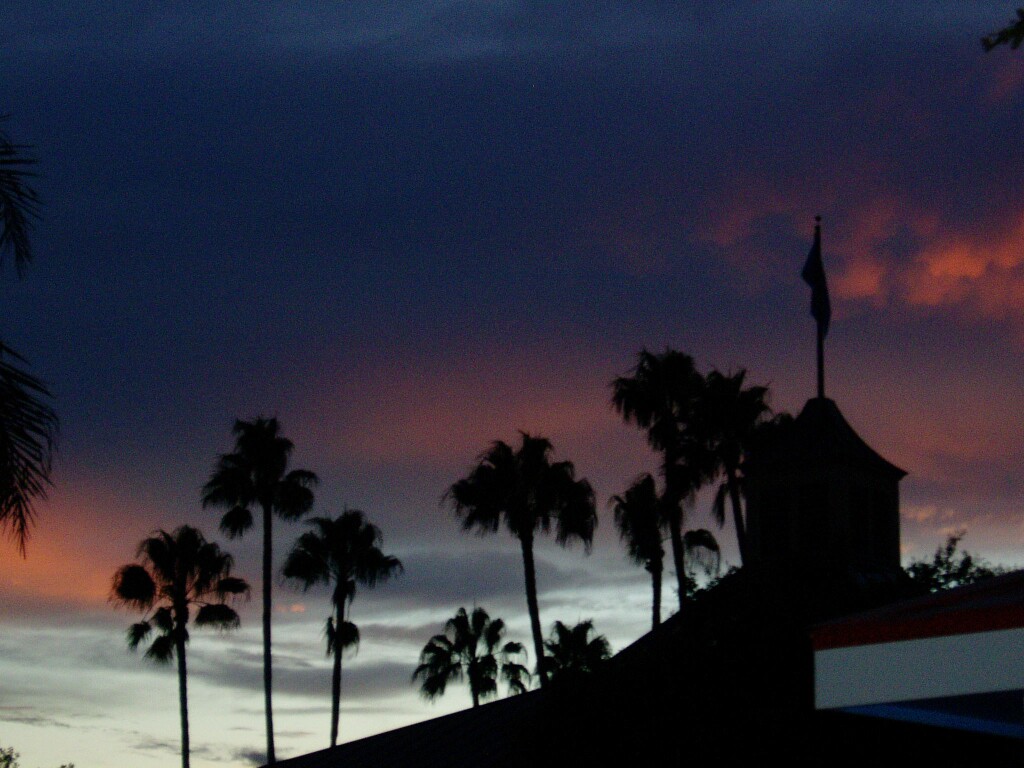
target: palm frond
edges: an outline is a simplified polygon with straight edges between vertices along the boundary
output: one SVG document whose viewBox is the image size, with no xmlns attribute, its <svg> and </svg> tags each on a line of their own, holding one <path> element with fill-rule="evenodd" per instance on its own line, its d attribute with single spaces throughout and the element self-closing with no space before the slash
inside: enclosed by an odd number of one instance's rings
<svg viewBox="0 0 1024 768">
<path fill-rule="evenodd" d="M 201 627 L 212 627 L 223 630 L 238 628 L 240 624 L 239 614 L 231 607 L 223 603 L 215 603 L 201 606 L 195 618 L 195 625 Z"/>
<path fill-rule="evenodd" d="M 58 426 L 57 417 L 48 402 L 52 396 L 44 384 L 21 367 L 26 361 L 9 347 L 0 342 L 0 532 L 7 532 L 17 541 L 20 551 L 24 555 L 30 527 L 34 519 L 34 501 L 46 498 Z"/>
<path fill-rule="evenodd" d="M 152 625 L 147 621 L 143 621 L 131 625 L 127 632 L 127 638 L 129 649 L 133 651 L 149 636 L 152 630 Z"/>
<path fill-rule="evenodd" d="M 174 657 L 175 649 L 173 640 L 170 635 L 161 635 L 156 637 L 145 653 L 145 657 L 157 663 L 166 664 L 170 662 Z"/>
<path fill-rule="evenodd" d="M 30 153 L 32 147 L 12 143 L 5 133 L 0 132 L 0 267 L 2 267 L 4 255 L 10 252 L 13 256 L 17 275 L 21 277 L 32 258 L 32 249 L 29 235 L 34 221 L 38 218 L 41 201 L 30 181 L 35 175 L 31 168 L 38 162 Z"/>
<path fill-rule="evenodd" d="M 111 599 L 117 602 L 142 610 L 148 609 L 152 604 L 156 594 L 156 585 L 149 573 L 143 566 L 136 564 L 130 564 L 121 567 L 116 573 L 113 580 Z"/>
</svg>

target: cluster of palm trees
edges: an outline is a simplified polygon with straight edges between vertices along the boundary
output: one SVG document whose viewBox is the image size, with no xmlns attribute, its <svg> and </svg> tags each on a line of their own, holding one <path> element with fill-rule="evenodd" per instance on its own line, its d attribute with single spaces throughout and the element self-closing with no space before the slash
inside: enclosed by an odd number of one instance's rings
<svg viewBox="0 0 1024 768">
<path fill-rule="evenodd" d="M 449 683 L 467 681 L 474 708 L 486 699 L 497 695 L 500 680 L 510 696 L 527 692 L 532 676 L 525 664 L 528 655 L 523 645 L 513 641 L 504 642 L 505 625 L 502 619 L 492 619 L 483 607 L 475 607 L 470 614 L 461 606 L 452 618 L 448 619 L 442 633 L 433 636 L 422 650 L 419 663 L 412 676 L 413 682 L 420 682 L 420 693 L 430 701 L 444 694 Z M 611 655 L 610 645 L 603 635 L 592 636 L 594 629 L 592 620 L 585 620 L 571 628 L 557 620 L 543 646 L 546 652 L 537 667 L 538 673 L 543 670 L 551 682 L 568 684 L 596 671 Z"/>
<path fill-rule="evenodd" d="M 182 526 L 171 532 L 161 530 L 143 540 L 138 549 L 139 561 L 119 568 L 113 579 L 112 598 L 116 603 L 141 611 L 145 617 L 128 629 L 128 646 L 134 650 L 158 630 L 144 655 L 157 663 L 177 659 L 182 740 L 182 768 L 188 768 L 190 756 L 188 717 L 186 648 L 190 618 L 196 627 L 238 628 L 240 618 L 231 603 L 250 594 L 247 582 L 231 575 L 233 559 L 192 526 Z M 230 539 L 243 535 L 254 527 L 257 512 L 262 530 L 262 613 L 265 711 L 268 765 L 275 764 L 273 719 L 271 631 L 273 568 L 272 535 L 273 519 L 298 520 L 312 510 L 317 476 L 308 470 L 288 468 L 294 444 L 283 435 L 275 418 L 258 418 L 251 421 L 237 421 L 234 426 L 235 450 L 221 455 L 202 493 L 202 506 L 224 508 L 219 527 Z M 349 616 L 358 584 L 370 587 L 402 573 L 400 560 L 381 551 L 382 533 L 359 510 L 344 510 L 337 518 L 318 517 L 308 520 L 309 530 L 301 534 L 286 558 L 282 575 L 307 589 L 320 582 L 331 587 L 331 614 L 327 621 L 327 652 L 332 658 L 331 746 L 337 743 L 343 651 L 358 644 L 358 629 Z"/>
<path fill-rule="evenodd" d="M 660 456 L 661 491 L 653 475 L 645 474 L 609 502 L 629 557 L 652 575 L 652 626 L 660 624 L 666 531 L 675 567 L 680 608 L 691 589 L 694 562 L 716 567 L 721 554 L 714 536 L 706 530 L 684 531 L 684 510 L 703 486 L 720 481 L 713 508 L 721 526 L 730 506 L 742 563 L 748 548 L 741 496 L 743 455 L 760 430 L 772 421 L 765 387 L 745 386 L 745 372 L 700 374 L 690 356 L 670 349 L 658 355 L 643 349 L 633 372 L 612 381 L 612 404 L 624 420 L 646 431 L 649 444 Z M 451 486 L 443 497 L 465 528 L 487 535 L 504 527 L 520 544 L 537 679 L 541 686 L 591 670 L 610 654 L 607 642 L 587 620 L 571 628 L 557 621 L 546 642 L 541 629 L 534 548 L 537 535 L 552 533 L 562 547 L 578 542 L 589 552 L 597 520 L 594 491 L 569 461 L 554 461 L 549 440 L 523 432 L 516 448 L 499 440 L 486 449 L 468 475 Z M 137 562 L 122 566 L 114 576 L 112 599 L 144 614 L 127 632 L 131 649 L 148 641 L 147 658 L 178 663 L 183 766 L 189 765 L 186 650 L 189 624 L 229 629 L 240 624 L 233 602 L 249 594 L 249 584 L 231 574 L 233 558 L 194 527 L 182 526 L 171 532 L 160 530 L 140 543 Z M 234 423 L 235 449 L 220 456 L 202 492 L 202 506 L 224 509 L 219 528 L 231 539 L 245 535 L 258 521 L 262 531 L 262 623 L 267 761 L 275 764 L 272 698 L 272 646 L 273 519 L 300 520 L 312 510 L 317 477 L 313 472 L 288 467 L 294 444 L 282 435 L 276 419 L 259 418 Z M 327 652 L 332 658 L 331 745 L 337 743 L 343 651 L 358 644 L 359 633 L 349 614 L 358 584 L 371 587 L 402 572 L 400 560 L 381 551 L 382 535 L 361 511 L 347 510 L 336 518 L 315 517 L 287 556 L 282 574 L 307 589 L 318 582 L 331 585 L 331 614 L 326 623 Z M 46 386 L 24 369 L 24 359 L 0 341 L 0 532 L 12 535 L 23 555 L 37 499 L 45 497 L 58 424 Z M 442 694 L 449 682 L 468 678 L 474 705 L 497 692 L 498 679 L 513 693 L 524 691 L 531 680 L 523 645 L 503 641 L 505 625 L 480 608 L 459 610 L 424 648 L 414 675 L 428 699 Z M 10 252 L 19 278 L 32 257 L 29 232 L 40 202 L 30 183 L 34 158 L 0 132 L 0 262 Z"/>
<path fill-rule="evenodd" d="M 662 580 L 664 565 L 664 534 L 667 530 L 675 568 L 680 611 L 693 586 L 690 577 L 695 561 L 716 568 L 721 554 L 714 536 L 706 529 L 684 532 L 684 507 L 692 505 L 699 490 L 720 481 L 712 509 L 720 526 L 724 524 L 728 499 L 731 509 L 741 564 L 748 558 L 748 546 L 742 501 L 743 456 L 760 434 L 775 423 L 768 402 L 767 387 L 745 385 L 746 371 L 729 374 L 714 370 L 702 375 L 689 355 L 669 349 L 659 354 L 642 349 L 633 372 L 612 381 L 612 404 L 625 421 L 645 430 L 649 444 L 660 456 L 661 492 L 651 474 L 640 475 L 624 493 L 611 499 L 618 529 L 631 559 L 651 572 L 653 593 L 652 627 L 660 625 Z"/>
<path fill-rule="evenodd" d="M 661 491 L 653 475 L 643 474 L 622 494 L 609 501 L 629 558 L 650 572 L 652 580 L 652 627 L 660 625 L 665 533 L 672 547 L 680 609 L 694 588 L 693 574 L 698 565 L 711 574 L 718 570 L 721 554 L 715 535 L 705 529 L 684 531 L 684 508 L 706 484 L 722 481 L 713 503 L 717 521 L 724 525 L 728 498 L 742 562 L 747 548 L 741 497 L 742 457 L 763 426 L 773 423 L 765 386 L 745 386 L 746 372 L 700 374 L 691 356 L 670 349 L 658 355 L 643 349 L 632 372 L 612 381 L 612 404 L 625 421 L 645 430 L 651 447 L 660 454 Z M 499 440 L 485 450 L 467 476 L 453 484 L 443 497 L 466 530 L 488 535 L 504 527 L 518 542 L 522 554 L 526 596 L 538 679 L 542 689 L 563 665 L 558 659 L 573 659 L 568 668 L 578 670 L 588 666 L 579 662 L 587 654 L 566 651 L 571 647 L 583 647 L 593 624 L 583 621 L 571 629 L 557 621 L 550 640 L 544 641 L 538 601 L 534 547 L 536 535 L 554 532 L 556 542 L 563 547 L 578 541 L 589 551 L 597 521 L 594 491 L 569 461 L 553 461 L 553 447 L 548 439 L 523 432 L 516 447 Z M 424 648 L 414 676 L 427 699 L 442 695 L 448 682 L 468 677 L 474 704 L 497 691 L 495 680 L 508 669 L 522 666 L 507 660 L 523 650 L 512 642 L 498 652 L 499 630 L 489 643 L 486 628 L 505 625 L 477 607 L 471 616 L 461 607 L 442 633 L 433 637 Z M 607 642 L 599 635 L 592 653 L 608 655 Z M 517 693 L 526 678 L 516 671 L 516 683 L 508 688 Z"/>
</svg>

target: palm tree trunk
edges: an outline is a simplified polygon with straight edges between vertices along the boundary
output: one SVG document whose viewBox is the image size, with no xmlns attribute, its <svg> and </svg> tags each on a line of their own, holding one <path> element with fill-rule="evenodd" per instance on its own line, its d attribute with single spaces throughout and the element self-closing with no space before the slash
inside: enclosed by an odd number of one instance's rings
<svg viewBox="0 0 1024 768">
<path fill-rule="evenodd" d="M 677 581 L 679 611 L 682 612 L 686 595 L 685 562 L 685 553 L 683 545 L 682 528 L 682 498 L 684 494 L 678 487 L 671 469 L 676 464 L 678 457 L 667 450 L 663 458 L 662 473 L 665 484 L 665 488 L 661 498 L 663 519 L 667 519 L 669 527 L 671 546 Z"/>
<path fill-rule="evenodd" d="M 737 541 L 740 556 L 741 566 L 747 562 L 747 540 L 745 526 L 742 515 L 739 485 L 736 468 L 731 466 L 726 466 L 727 485 L 733 511 L 734 523 L 736 529 Z"/>
<path fill-rule="evenodd" d="M 669 526 L 672 552 L 677 581 L 679 609 L 682 613 L 686 596 L 685 563 L 685 554 L 683 545 L 680 515 L 677 514 L 678 510 L 674 510 L 669 513 Z"/>
<path fill-rule="evenodd" d="M 661 603 L 662 583 L 663 567 L 662 560 L 651 563 L 652 588 L 653 592 L 652 609 L 652 629 L 656 629 L 661 624 Z"/>
<path fill-rule="evenodd" d="M 182 768 L 190 768 L 190 750 L 187 696 L 187 670 L 185 644 L 184 637 L 180 635 L 175 640 L 178 663 L 179 700 L 182 738 L 181 744 L 182 758 Z"/>
<path fill-rule="evenodd" d="M 264 536 L 263 547 L 262 577 L 263 581 L 262 590 L 263 609 L 262 618 L 263 640 L 265 709 L 267 745 L 267 765 L 272 767 L 276 763 L 274 747 L 272 704 L 272 668 L 271 645 L 271 623 L 272 601 L 271 595 L 272 579 L 272 511 L 269 504 L 264 504 L 263 509 L 263 532 Z"/>
<path fill-rule="evenodd" d="M 336 612 L 333 651 L 332 686 L 331 733 L 331 747 L 335 746 L 337 742 L 339 727 L 342 665 L 341 629 L 344 623 L 344 614 L 343 607 L 337 607 Z"/>
<path fill-rule="evenodd" d="M 532 535 L 520 535 L 523 555 L 526 593 L 537 665 L 537 669 L 542 688 L 547 684 L 546 670 L 543 663 L 544 657 L 544 649 L 537 594 L 535 565 L 533 551 L 533 540 Z"/>
</svg>

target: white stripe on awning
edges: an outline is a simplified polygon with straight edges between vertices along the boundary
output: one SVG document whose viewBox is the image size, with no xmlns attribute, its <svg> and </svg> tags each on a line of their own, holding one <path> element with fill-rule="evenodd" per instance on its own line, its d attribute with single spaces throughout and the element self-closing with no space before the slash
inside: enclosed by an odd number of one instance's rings
<svg viewBox="0 0 1024 768">
<path fill-rule="evenodd" d="M 1024 629 L 1011 629 L 820 650 L 815 652 L 815 704 L 818 709 L 840 708 L 1024 688 Z"/>
</svg>

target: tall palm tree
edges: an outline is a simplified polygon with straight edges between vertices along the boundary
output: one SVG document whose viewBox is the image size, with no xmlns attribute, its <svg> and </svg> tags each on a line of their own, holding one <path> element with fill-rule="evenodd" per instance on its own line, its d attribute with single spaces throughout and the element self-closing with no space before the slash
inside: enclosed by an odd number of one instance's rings
<svg viewBox="0 0 1024 768">
<path fill-rule="evenodd" d="M 594 629 L 592 620 L 585 620 L 570 628 L 558 620 L 554 623 L 549 640 L 544 643 L 548 652 L 541 663 L 548 669 L 552 681 L 569 681 L 592 673 L 601 667 L 611 655 L 610 645 L 603 635 L 590 636 Z"/>
<path fill-rule="evenodd" d="M 133 650 L 149 638 L 155 627 L 157 631 L 144 656 L 158 663 L 169 663 L 173 658 L 177 659 L 182 740 L 181 747 L 183 768 L 188 768 L 190 751 L 188 718 L 186 645 L 189 639 L 187 627 L 192 610 L 197 609 L 194 620 L 195 626 L 228 629 L 239 626 L 239 616 L 227 601 L 248 594 L 249 588 L 244 580 L 231 576 L 232 558 L 215 543 L 207 542 L 200 531 L 189 526 L 181 526 L 171 533 L 161 530 L 141 542 L 137 551 L 141 562 L 122 566 L 113 578 L 112 598 L 115 602 L 144 612 L 144 619 L 128 629 L 128 645 Z"/>
<path fill-rule="evenodd" d="M 524 693 L 530 677 L 529 672 L 521 662 L 525 657 L 525 650 L 521 643 L 510 641 L 502 644 L 505 632 L 504 622 L 500 619 L 491 619 L 483 608 L 475 607 L 470 615 L 464 607 L 460 607 L 454 616 L 446 622 L 443 634 L 434 635 L 423 649 L 412 679 L 421 681 L 420 692 L 426 699 L 433 700 L 444 694 L 448 684 L 467 678 L 474 708 L 479 706 L 482 700 L 497 694 L 499 678 L 505 682 L 510 694 Z"/>
<path fill-rule="evenodd" d="M 682 536 L 683 522 L 682 504 L 691 498 L 711 474 L 713 466 L 705 439 L 696 430 L 696 412 L 704 395 L 705 382 L 689 355 L 670 349 L 659 355 L 642 349 L 632 375 L 615 378 L 612 383 L 612 404 L 626 422 L 631 422 L 646 431 L 649 445 L 661 454 L 661 472 L 664 482 L 664 490 L 661 497 L 662 515 L 668 526 L 676 574 L 680 610 L 686 595 L 685 555 Z"/>
<path fill-rule="evenodd" d="M 381 552 L 382 534 L 378 528 L 367 521 L 363 511 L 347 510 L 335 519 L 319 517 L 307 521 L 313 529 L 302 534 L 287 557 L 283 571 L 285 577 L 300 582 L 305 590 L 318 583 L 333 585 L 331 597 L 332 614 L 327 623 L 328 654 L 332 655 L 332 701 L 330 746 L 335 746 L 337 742 L 341 692 L 342 650 L 358 643 L 358 629 L 349 619 L 351 604 L 356 594 L 357 583 L 370 588 L 402 572 L 402 565 L 399 559 Z"/>
<path fill-rule="evenodd" d="M 445 494 L 445 499 L 461 519 L 464 530 L 477 529 L 480 534 L 495 533 L 503 524 L 520 543 L 524 565 L 525 585 L 536 659 L 543 658 L 544 649 L 538 604 L 534 555 L 534 539 L 537 532 L 548 533 L 554 524 L 556 542 L 563 547 L 578 539 L 589 553 L 597 520 L 593 490 L 586 480 L 576 478 L 574 465 L 570 461 L 551 462 L 552 445 L 547 439 L 522 432 L 520 448 L 514 449 L 502 441 L 496 441 L 481 456 L 469 475 L 453 484 Z M 546 682 L 546 671 L 541 667 L 540 677 L 542 688 Z"/>
<path fill-rule="evenodd" d="M 235 440 L 234 451 L 220 456 L 211 475 L 202 492 L 203 507 L 219 507 L 227 509 L 220 522 L 220 529 L 232 538 L 242 535 L 253 526 L 253 508 L 262 513 L 263 544 L 262 561 L 262 614 L 265 710 L 268 765 L 275 764 L 272 706 L 272 677 L 271 632 L 273 563 L 272 550 L 272 522 L 274 515 L 286 520 L 295 520 L 309 512 L 314 502 L 313 490 L 318 480 L 311 471 L 287 469 L 294 444 L 282 435 L 277 418 L 260 418 L 249 421 L 236 420 L 233 429 Z"/>
<path fill-rule="evenodd" d="M 49 484 L 57 427 L 57 417 L 48 402 L 52 395 L 44 384 L 24 369 L 25 359 L 0 341 L 0 532 L 9 533 L 15 540 L 23 557 L 34 513 L 34 500 L 44 498 Z M 30 183 L 35 158 L 28 154 L 29 147 L 15 144 L 0 131 L 0 267 L 8 251 L 13 256 L 16 273 L 20 278 L 32 257 L 31 241 L 29 237 L 32 221 L 38 217 L 40 199 Z"/>
<path fill-rule="evenodd" d="M 757 436 L 759 429 L 771 419 L 767 388 L 762 386 L 744 387 L 746 371 L 742 369 L 734 374 L 725 374 L 713 369 L 706 378 L 706 388 L 701 411 L 702 430 L 707 436 L 714 460 L 715 470 L 724 476 L 724 482 L 716 496 L 714 512 L 721 525 L 725 517 L 725 498 L 728 494 L 731 505 L 741 563 L 747 562 L 748 548 L 745 524 L 741 503 L 741 465 L 744 455 Z"/>
<path fill-rule="evenodd" d="M 664 562 L 663 529 L 665 522 L 661 515 L 662 506 L 655 487 L 655 479 L 649 474 L 643 474 L 621 495 L 613 496 L 610 501 L 621 540 L 625 543 L 628 556 L 635 564 L 643 566 L 651 575 L 653 593 L 652 608 L 652 630 L 661 624 L 661 599 Z"/>
</svg>

